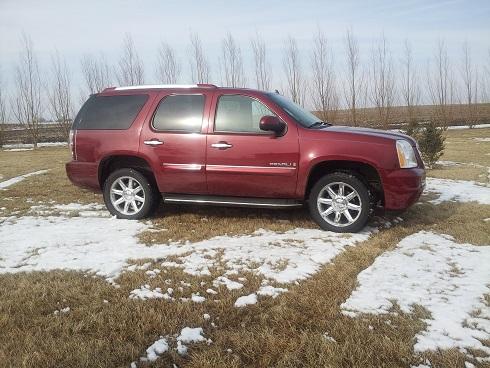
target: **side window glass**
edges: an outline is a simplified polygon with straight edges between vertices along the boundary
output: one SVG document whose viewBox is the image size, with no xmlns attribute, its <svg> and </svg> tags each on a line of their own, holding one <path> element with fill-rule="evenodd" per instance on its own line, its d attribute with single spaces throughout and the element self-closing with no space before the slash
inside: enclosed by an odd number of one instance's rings
<svg viewBox="0 0 490 368">
<path fill-rule="evenodd" d="M 264 116 L 268 115 L 275 116 L 275 114 L 259 101 L 249 97 L 237 95 L 224 95 L 219 98 L 215 121 L 215 131 L 228 132 L 264 133 L 259 126 L 260 119 Z"/>
<path fill-rule="evenodd" d="M 171 95 L 162 99 L 153 118 L 153 127 L 157 130 L 168 131 L 201 132 L 204 106 L 204 95 Z"/>
</svg>

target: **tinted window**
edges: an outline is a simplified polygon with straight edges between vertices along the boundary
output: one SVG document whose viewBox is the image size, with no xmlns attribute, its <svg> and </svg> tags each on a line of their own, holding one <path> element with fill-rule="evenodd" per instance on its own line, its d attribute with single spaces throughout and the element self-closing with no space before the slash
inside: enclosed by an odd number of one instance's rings
<svg viewBox="0 0 490 368">
<path fill-rule="evenodd" d="M 220 97 L 218 102 L 217 113 L 215 121 L 215 131 L 234 132 L 241 132 L 264 133 L 259 126 L 260 119 L 265 115 L 276 116 L 269 109 L 257 100 L 245 96 L 235 95 L 226 95 Z"/>
<path fill-rule="evenodd" d="M 131 125 L 142 108 L 148 99 L 147 95 L 122 95 L 120 96 L 91 96 L 81 109 L 74 122 L 74 129 L 128 129 Z"/>
<path fill-rule="evenodd" d="M 201 132 L 204 104 L 204 95 L 173 95 L 165 98 L 161 101 L 154 116 L 153 127 L 158 130 L 162 130 L 166 131 L 171 130 L 191 132 Z"/>
</svg>

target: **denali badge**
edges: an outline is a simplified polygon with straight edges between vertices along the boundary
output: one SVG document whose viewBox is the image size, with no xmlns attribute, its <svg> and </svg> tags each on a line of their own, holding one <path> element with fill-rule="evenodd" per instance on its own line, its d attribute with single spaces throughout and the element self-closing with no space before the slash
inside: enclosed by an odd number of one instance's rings
<svg viewBox="0 0 490 368">
<path fill-rule="evenodd" d="M 294 162 L 270 162 L 269 164 L 270 166 L 279 167 L 296 167 L 296 163 Z"/>
</svg>

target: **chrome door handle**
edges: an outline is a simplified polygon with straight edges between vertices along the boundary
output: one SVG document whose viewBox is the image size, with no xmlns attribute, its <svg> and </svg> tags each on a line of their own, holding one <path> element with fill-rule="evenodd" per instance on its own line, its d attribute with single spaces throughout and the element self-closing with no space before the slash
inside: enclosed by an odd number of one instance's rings
<svg viewBox="0 0 490 368">
<path fill-rule="evenodd" d="M 233 147 L 233 145 L 226 142 L 217 142 L 219 143 L 215 143 L 211 144 L 211 147 L 223 150 L 223 149 L 227 149 Z"/>
<path fill-rule="evenodd" d="M 161 141 L 156 139 L 151 139 L 153 140 L 145 140 L 144 143 L 145 145 L 156 146 L 164 144 L 165 143 Z"/>
</svg>

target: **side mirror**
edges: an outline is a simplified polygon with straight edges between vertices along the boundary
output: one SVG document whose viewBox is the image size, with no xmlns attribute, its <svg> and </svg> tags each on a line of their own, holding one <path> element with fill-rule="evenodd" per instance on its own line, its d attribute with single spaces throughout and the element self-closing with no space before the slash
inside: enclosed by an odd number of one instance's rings
<svg viewBox="0 0 490 368">
<path fill-rule="evenodd" d="M 279 135 L 283 134 L 286 128 L 286 124 L 276 116 L 263 116 L 260 121 L 259 125 L 261 130 L 265 131 L 269 131 L 273 132 L 277 135 Z"/>
</svg>

